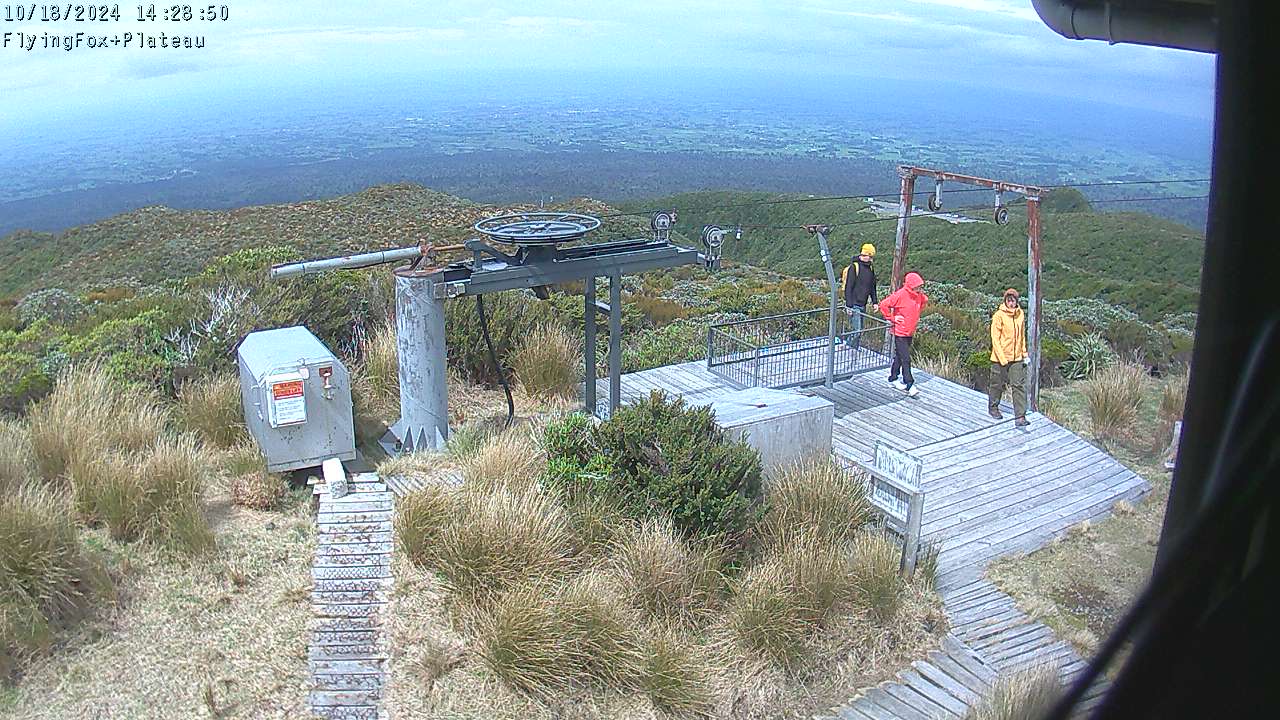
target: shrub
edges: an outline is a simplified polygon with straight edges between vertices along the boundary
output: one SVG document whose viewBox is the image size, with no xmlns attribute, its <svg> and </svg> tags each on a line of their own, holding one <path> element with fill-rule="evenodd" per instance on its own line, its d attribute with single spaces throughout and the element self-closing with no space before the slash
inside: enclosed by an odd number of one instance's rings
<svg viewBox="0 0 1280 720">
<path fill-rule="evenodd" d="M 67 326 L 82 318 L 86 313 L 84 303 L 71 293 L 58 288 L 48 288 L 33 292 L 24 297 L 16 306 L 17 313 L 23 325 L 30 325 L 42 319 L 56 325 Z"/>
<path fill-rule="evenodd" d="M 675 627 L 668 625 L 658 625 L 650 629 L 643 642 L 643 665 L 641 669 L 639 686 L 656 708 L 673 715 L 708 716 L 714 704 L 711 686 L 714 670 L 701 650 Z"/>
<path fill-rule="evenodd" d="M 583 464 L 595 454 L 591 434 L 594 423 L 587 414 L 580 412 L 572 412 L 550 422 L 543 428 L 542 445 L 549 460 L 570 459 Z"/>
<path fill-rule="evenodd" d="M 534 397 L 550 399 L 571 398 L 576 394 L 581 377 L 583 364 L 581 342 L 560 325 L 550 324 L 538 328 L 511 357 L 511 363 L 516 377 L 527 392 Z"/>
<path fill-rule="evenodd" d="M 830 458 L 805 460 L 782 468 L 772 482 L 766 496 L 768 508 L 759 527 L 760 536 L 775 544 L 782 544 L 799 532 L 814 532 L 822 539 L 838 543 L 850 539 L 868 520 L 870 511 L 864 482 Z"/>
<path fill-rule="evenodd" d="M 1065 378 L 1072 379 L 1083 379 L 1091 377 L 1094 373 L 1113 364 L 1116 360 L 1116 355 L 1103 337 L 1095 332 L 1069 339 L 1067 347 L 1069 357 L 1061 363 L 1060 370 Z"/>
<path fill-rule="evenodd" d="M 1081 384 L 1080 389 L 1085 398 L 1091 427 L 1095 436 L 1105 441 L 1118 440 L 1128 436 L 1132 430 L 1136 420 L 1142 392 L 1148 376 L 1144 369 L 1131 363 L 1119 363 L 1100 372 Z"/>
<path fill-rule="evenodd" d="M 642 294 L 633 294 L 628 299 L 648 320 L 653 326 L 661 326 L 685 317 L 688 312 L 686 308 L 678 302 L 659 297 Z"/>
<path fill-rule="evenodd" d="M 239 379 L 235 374 L 221 373 L 193 380 L 184 384 L 178 394 L 177 401 L 178 418 L 182 427 L 198 436 L 209 446 L 228 448 L 240 443 L 248 437 L 245 425 Z"/>
<path fill-rule="evenodd" d="M 689 536 L 739 536 L 754 518 L 761 493 L 761 467 L 758 453 L 744 443 L 729 441 L 715 421 L 714 413 L 708 406 L 689 408 L 681 397 L 673 399 L 659 390 L 619 410 L 607 421 L 594 428 L 592 436 L 598 449 L 610 459 L 622 508 L 630 517 L 641 519 L 661 515 L 669 516 L 677 529 Z"/>
<path fill-rule="evenodd" d="M 720 570 L 723 550 L 704 542 L 692 543 L 683 538 L 666 518 L 653 518 L 627 533 L 616 546 L 610 560 L 610 567 L 618 578 L 625 595 L 634 606 L 649 617 L 688 621 L 705 616 L 713 606 L 724 583 Z"/>
<path fill-rule="evenodd" d="M 997 681 L 990 697 L 979 702 L 964 716 L 964 720 L 1038 720 L 1047 716 L 1061 693 L 1062 688 L 1055 668 L 1050 665 L 1042 665 Z"/>
<path fill-rule="evenodd" d="M 0 390 L 0 413 L 21 413 L 29 403 L 46 395 L 52 387 L 48 374 L 40 359 L 30 354 L 19 352 L 0 352 L 0 376 L 5 378 L 4 386 Z"/>
<path fill-rule="evenodd" d="M 33 460 L 29 433 L 24 426 L 15 421 L 0 417 L 0 497 L 6 497 L 33 477 Z"/>
<path fill-rule="evenodd" d="M 553 323 L 555 319 L 551 306 L 536 300 L 524 293 L 508 291 L 486 295 L 484 303 L 491 337 L 499 364 L 507 368 L 512 353 L 537 332 L 539 328 Z M 468 297 L 446 302 L 446 319 L 447 345 L 450 364 L 459 369 L 468 380 L 479 383 L 496 383 L 500 377 L 491 362 L 478 318 L 474 301 Z"/>
<path fill-rule="evenodd" d="M 62 375 L 54 391 L 32 407 L 28 415 L 32 447 L 40 475 L 48 482 L 60 482 L 69 464 L 80 454 L 94 454 L 108 449 L 125 452 L 136 452 L 153 446 L 165 431 L 166 417 L 157 400 L 135 389 L 119 386 L 100 364 L 70 366 Z"/>
<path fill-rule="evenodd" d="M 901 604 L 905 584 L 899 574 L 901 559 L 901 551 L 897 544 L 883 533 L 864 532 L 855 539 L 851 547 L 856 588 L 856 600 L 874 618 L 883 623 L 892 620 Z"/>
<path fill-rule="evenodd" d="M 622 371 L 629 373 L 661 366 L 706 359 L 706 327 L 703 322 L 683 319 L 659 328 L 649 329 L 628 336 L 622 355 Z M 607 360 L 607 352 L 596 352 L 601 369 Z"/>
<path fill-rule="evenodd" d="M 57 630 L 75 621 L 111 590 L 110 580 L 98 563 L 83 551 L 74 522 L 61 502 L 48 491 L 29 485 L 9 491 L 0 506 L 0 661 L 0 681 L 9 678 L 17 667 L 49 647 Z"/>
<path fill-rule="evenodd" d="M 453 592 L 467 599 L 486 602 L 524 579 L 550 576 L 565 571 L 572 543 L 563 510 L 548 498 L 533 492 L 517 493 L 503 488 L 487 489 L 467 488 L 459 492 L 451 513 L 438 526 L 429 523 L 431 504 L 418 507 L 416 543 L 402 545 L 410 559 L 417 564 L 434 568 L 442 575 Z M 435 543 L 424 543 L 430 537 L 436 537 Z"/>
</svg>

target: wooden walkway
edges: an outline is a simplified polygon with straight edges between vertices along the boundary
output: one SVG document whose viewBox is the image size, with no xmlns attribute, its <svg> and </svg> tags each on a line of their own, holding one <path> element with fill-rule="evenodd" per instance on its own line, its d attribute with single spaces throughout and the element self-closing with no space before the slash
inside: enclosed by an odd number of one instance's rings
<svg viewBox="0 0 1280 720">
<path fill-rule="evenodd" d="M 868 690 L 823 718 L 956 718 L 990 687 L 973 685 L 978 673 L 961 661 L 971 656 L 997 674 L 1048 663 L 1055 667 L 1065 682 L 1084 668 L 1084 661 L 1049 629 L 1018 610 L 1011 599 L 982 578 L 987 564 L 1004 555 L 1033 552 L 1081 521 L 1102 518 L 1120 500 L 1134 501 L 1148 491 L 1145 481 L 1095 446 L 1037 413 L 1030 413 L 1030 427 L 1015 428 L 1007 402 L 1002 405 L 1007 419 L 998 422 L 988 415 L 986 394 L 922 372 L 915 373 L 920 396 L 913 399 L 888 385 L 886 372 L 876 370 L 835 384 L 834 388 L 808 387 L 796 391 L 825 398 L 834 403 L 833 450 L 842 460 L 869 464 L 877 439 L 923 458 L 923 541 L 940 547 L 938 585 L 953 630 L 940 650 L 901 672 L 897 680 Z M 681 395 L 696 405 L 741 388 L 710 372 L 701 361 L 623 375 L 622 392 L 624 404 L 657 388 Z M 1103 688 L 1092 691 L 1089 704 L 1096 702 Z M 601 382 L 598 397 L 606 397 L 607 384 Z"/>
<path fill-rule="evenodd" d="M 342 498 L 333 498 L 322 484 L 318 487 L 317 548 L 312 569 L 314 626 L 308 653 L 312 684 L 308 702 L 314 717 L 336 720 L 381 720 L 387 717 L 382 702 L 387 681 L 388 661 L 382 618 L 394 585 L 390 564 L 393 541 L 392 518 L 393 494 L 375 473 L 357 474 L 350 480 L 350 492 Z"/>
</svg>

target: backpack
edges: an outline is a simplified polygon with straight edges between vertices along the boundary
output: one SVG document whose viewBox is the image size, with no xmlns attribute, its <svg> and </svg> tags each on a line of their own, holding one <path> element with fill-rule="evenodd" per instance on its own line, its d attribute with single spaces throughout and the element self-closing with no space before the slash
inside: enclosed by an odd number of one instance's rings
<svg viewBox="0 0 1280 720">
<path fill-rule="evenodd" d="M 855 278 L 859 273 L 858 264 L 856 260 L 844 268 L 841 275 L 841 287 L 842 291 L 847 285 L 847 277 L 849 272 L 849 268 L 853 266 Z"/>
</svg>

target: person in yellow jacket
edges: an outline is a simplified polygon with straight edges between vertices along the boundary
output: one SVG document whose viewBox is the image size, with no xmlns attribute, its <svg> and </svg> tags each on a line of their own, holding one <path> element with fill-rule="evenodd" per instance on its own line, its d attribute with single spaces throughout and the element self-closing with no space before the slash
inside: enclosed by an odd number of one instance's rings
<svg viewBox="0 0 1280 720">
<path fill-rule="evenodd" d="M 996 419 L 1002 419 L 999 405 L 1006 383 L 1010 388 L 1015 416 L 1015 425 L 1021 427 L 1029 424 L 1026 418 L 1027 398 L 1026 388 L 1027 360 L 1025 315 L 1019 304 L 1019 295 L 1016 289 L 1010 288 L 1005 291 L 1001 305 L 992 316 L 990 329 L 992 348 L 990 359 L 992 363 L 991 377 L 988 384 L 989 414 Z"/>
</svg>

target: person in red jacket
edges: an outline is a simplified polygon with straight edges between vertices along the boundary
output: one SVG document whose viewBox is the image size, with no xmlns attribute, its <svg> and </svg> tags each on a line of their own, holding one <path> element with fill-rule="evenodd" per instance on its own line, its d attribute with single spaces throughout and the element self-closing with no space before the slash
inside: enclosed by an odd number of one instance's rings
<svg viewBox="0 0 1280 720">
<path fill-rule="evenodd" d="M 903 286 L 882 300 L 879 307 L 880 311 L 890 323 L 894 342 L 892 363 L 890 371 L 889 382 L 893 387 L 906 392 L 913 398 L 920 393 L 914 386 L 914 380 L 911 369 L 910 354 L 912 340 L 922 311 L 928 301 L 927 296 L 919 290 L 924 281 L 917 272 L 908 272 L 905 277 Z M 901 371 L 902 381 L 897 380 Z"/>
</svg>

